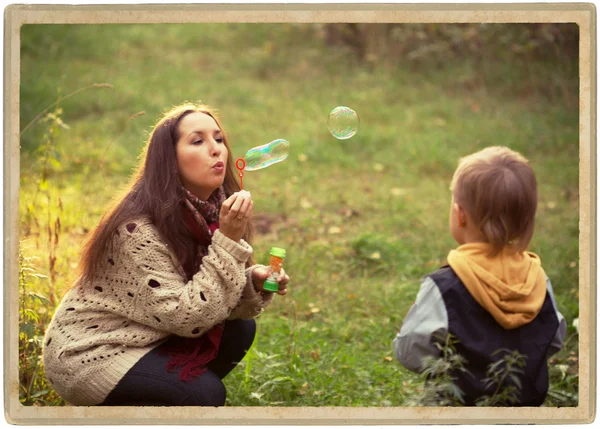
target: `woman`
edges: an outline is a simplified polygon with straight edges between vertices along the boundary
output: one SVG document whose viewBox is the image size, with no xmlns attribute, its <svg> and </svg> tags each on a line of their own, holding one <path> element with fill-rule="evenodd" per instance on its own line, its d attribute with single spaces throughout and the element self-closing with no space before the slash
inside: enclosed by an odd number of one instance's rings
<svg viewBox="0 0 600 429">
<path fill-rule="evenodd" d="M 273 300 L 273 294 L 261 289 L 270 269 L 252 263 L 250 220 L 253 204 L 250 193 L 239 190 L 227 139 L 217 119 L 206 105 L 184 104 L 166 113 L 152 131 L 141 163 L 128 191 L 103 217 L 87 240 L 81 260 L 78 280 L 61 301 L 46 332 L 43 352 L 46 375 L 58 394 L 73 405 L 224 405 L 226 392 L 222 380 L 243 357 L 253 342 L 255 331 L 254 319 Z M 284 296 L 289 278 L 283 271 L 279 277 L 279 294 Z"/>
</svg>

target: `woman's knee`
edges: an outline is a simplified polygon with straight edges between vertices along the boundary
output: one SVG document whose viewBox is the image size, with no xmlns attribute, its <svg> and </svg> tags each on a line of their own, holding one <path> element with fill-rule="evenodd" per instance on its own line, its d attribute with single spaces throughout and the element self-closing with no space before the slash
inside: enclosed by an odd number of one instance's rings
<svg viewBox="0 0 600 429">
<path fill-rule="evenodd" d="M 243 324 L 244 342 L 247 345 L 246 350 L 248 350 L 254 341 L 256 333 L 256 323 L 254 319 L 249 319 L 247 320 L 240 320 Z"/>
<path fill-rule="evenodd" d="M 183 400 L 181 405 L 186 406 L 221 406 L 225 405 L 226 397 L 226 389 L 223 383 L 219 377 L 209 371 L 201 376 L 202 382 L 195 384 L 194 388 L 190 393 L 188 397 Z"/>
<path fill-rule="evenodd" d="M 250 348 L 254 340 L 256 333 L 256 323 L 254 319 L 237 319 L 235 320 L 228 321 L 225 327 L 225 332 L 224 339 L 238 347 L 242 348 L 245 352 Z"/>
</svg>

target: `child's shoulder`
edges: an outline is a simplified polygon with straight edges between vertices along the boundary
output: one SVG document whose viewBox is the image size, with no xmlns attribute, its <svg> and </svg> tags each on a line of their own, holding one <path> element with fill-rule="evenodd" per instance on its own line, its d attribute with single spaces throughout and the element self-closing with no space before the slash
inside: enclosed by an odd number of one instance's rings
<svg viewBox="0 0 600 429">
<path fill-rule="evenodd" d="M 447 265 L 444 265 L 437 270 L 424 276 L 423 282 L 430 280 L 435 284 L 442 296 L 445 296 L 449 293 L 453 295 L 459 294 L 459 295 L 466 291 L 466 289 L 463 283 L 451 266 Z"/>
<path fill-rule="evenodd" d="M 455 272 L 448 264 L 447 264 L 440 267 L 439 269 L 424 276 L 424 279 L 430 278 L 432 280 L 437 284 L 438 284 L 450 281 L 454 281 L 458 279 L 458 277 Z"/>
</svg>

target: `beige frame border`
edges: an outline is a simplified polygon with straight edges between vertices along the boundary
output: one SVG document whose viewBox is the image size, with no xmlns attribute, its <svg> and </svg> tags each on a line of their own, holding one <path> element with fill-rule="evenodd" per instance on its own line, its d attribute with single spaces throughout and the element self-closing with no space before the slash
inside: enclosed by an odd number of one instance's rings
<svg viewBox="0 0 600 429">
<path fill-rule="evenodd" d="M 4 92 L 4 178 L 5 205 L 4 216 L 4 328 L 5 415 L 8 422 L 14 424 L 198 424 L 209 425 L 354 424 L 426 424 L 565 423 L 589 423 L 595 419 L 596 393 L 596 156 L 596 87 L 596 9 L 592 3 L 524 3 L 518 4 L 220 4 L 67 6 L 63 5 L 10 5 L 5 11 Z M 10 352 L 18 349 L 18 288 L 12 287 L 18 280 L 18 215 L 20 166 L 19 147 L 20 26 L 24 24 L 47 23 L 189 23 L 194 22 L 274 22 L 283 23 L 306 22 L 399 22 L 408 23 L 431 22 L 575 22 L 580 27 L 580 156 L 579 169 L 580 211 L 579 261 L 580 313 L 580 402 L 577 408 L 524 408 L 515 413 L 509 408 L 502 408 L 280 407 L 165 408 L 135 407 L 24 407 L 18 401 L 18 355 Z"/>
</svg>

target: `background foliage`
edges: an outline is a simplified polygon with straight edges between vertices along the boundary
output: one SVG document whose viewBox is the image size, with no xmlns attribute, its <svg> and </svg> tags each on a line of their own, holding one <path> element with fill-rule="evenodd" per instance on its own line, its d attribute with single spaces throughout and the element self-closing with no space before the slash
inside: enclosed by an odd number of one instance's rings
<svg viewBox="0 0 600 429">
<path fill-rule="evenodd" d="M 538 177 L 540 195 L 536 234 L 530 249 L 539 254 L 555 289 L 559 308 L 571 324 L 578 316 L 578 28 L 569 24 L 284 24 L 62 25 L 23 25 L 21 39 L 20 348 L 21 402 L 28 405 L 59 405 L 63 403 L 45 380 L 41 358 L 41 337 L 64 291 L 71 286 L 83 236 L 93 227 L 110 201 L 125 185 L 152 126 L 164 110 L 185 100 L 202 101 L 217 108 L 237 159 L 249 149 L 281 137 L 291 142 L 290 157 L 283 163 L 244 175 L 244 187 L 252 192 L 255 203 L 255 257 L 265 264 L 271 245 L 288 249 L 285 265 L 292 278 L 287 297 L 278 297 L 259 321 L 257 340 L 247 357 L 226 380 L 229 405 L 352 406 L 408 406 L 423 393 L 422 380 L 394 361 L 391 341 L 417 293 L 421 277 L 441 265 L 454 243 L 448 231 L 449 183 L 459 157 L 490 145 L 507 145 L 528 157 Z M 546 405 L 577 405 L 578 336 L 570 325 L 566 347 L 551 362 L 552 387 Z M 362 118 L 358 134 L 350 140 L 336 141 L 327 131 L 327 113 L 338 104 L 352 107 Z"/>
</svg>

